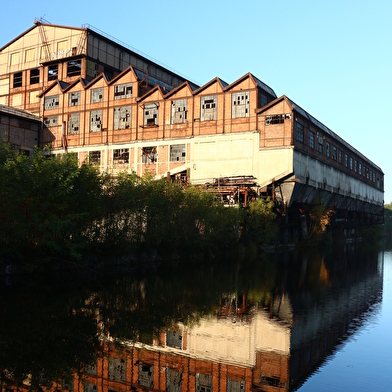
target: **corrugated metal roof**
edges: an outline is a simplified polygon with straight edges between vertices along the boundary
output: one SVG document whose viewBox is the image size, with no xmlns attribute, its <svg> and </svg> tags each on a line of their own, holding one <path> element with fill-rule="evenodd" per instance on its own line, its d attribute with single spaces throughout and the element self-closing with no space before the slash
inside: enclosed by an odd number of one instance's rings
<svg viewBox="0 0 392 392">
<path fill-rule="evenodd" d="M 0 112 L 14 116 L 20 117 L 31 120 L 31 121 L 40 122 L 40 121 L 39 117 L 29 112 L 11 107 L 4 105 L 0 104 Z"/>
<path fill-rule="evenodd" d="M 263 82 L 252 74 L 251 74 L 253 78 L 259 87 L 274 97 L 277 98 L 277 97 L 273 89 L 268 86 Z"/>
</svg>

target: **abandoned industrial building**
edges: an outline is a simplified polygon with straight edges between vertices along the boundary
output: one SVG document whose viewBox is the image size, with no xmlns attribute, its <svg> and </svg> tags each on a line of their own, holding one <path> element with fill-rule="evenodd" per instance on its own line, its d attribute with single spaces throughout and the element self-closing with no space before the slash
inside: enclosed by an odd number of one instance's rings
<svg viewBox="0 0 392 392">
<path fill-rule="evenodd" d="M 0 104 L 8 106 L 34 114 L 40 120 L 39 143 L 41 147 L 49 144 L 53 153 L 76 153 L 80 163 L 89 161 L 99 165 L 100 169 L 114 174 L 125 170 L 142 176 L 148 173 L 156 177 L 180 177 L 193 184 L 217 184 L 222 192 L 226 185 L 232 185 L 233 195 L 247 195 L 249 182 L 256 195 L 270 195 L 280 207 L 289 222 L 300 222 L 300 214 L 314 204 L 322 204 L 335 210 L 335 219 L 352 228 L 367 222 L 380 222 L 383 218 L 384 190 L 383 170 L 286 96 L 277 97 L 274 91 L 250 72 L 229 84 L 217 77 L 201 87 L 91 27 L 73 28 L 36 21 L 33 26 L 0 49 Z"/>
</svg>

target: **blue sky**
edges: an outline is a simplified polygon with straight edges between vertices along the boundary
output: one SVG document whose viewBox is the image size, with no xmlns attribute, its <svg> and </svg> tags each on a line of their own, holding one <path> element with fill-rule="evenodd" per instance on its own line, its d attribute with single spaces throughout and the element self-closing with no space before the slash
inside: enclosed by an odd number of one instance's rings
<svg viewBox="0 0 392 392">
<path fill-rule="evenodd" d="M 392 0 L 354 1 L 262 1 L 200 0 L 193 2 L 162 0 L 111 2 L 97 0 L 90 2 L 69 0 L 64 3 L 52 1 L 28 1 L 15 0 L 3 2 L 1 12 L 0 47 L 33 25 L 35 18 L 43 18 L 51 23 L 78 27 L 88 24 L 127 44 L 133 48 L 201 85 L 217 76 L 230 84 L 249 71 L 275 90 L 276 95 L 286 95 L 383 169 L 385 175 L 385 203 L 392 202 L 392 151 L 391 122 L 392 60 Z"/>
</svg>

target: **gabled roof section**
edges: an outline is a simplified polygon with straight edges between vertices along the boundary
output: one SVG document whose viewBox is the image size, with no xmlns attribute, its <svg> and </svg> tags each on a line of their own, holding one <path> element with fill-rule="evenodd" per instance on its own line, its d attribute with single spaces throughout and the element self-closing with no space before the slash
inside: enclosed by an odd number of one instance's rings
<svg viewBox="0 0 392 392">
<path fill-rule="evenodd" d="M 217 77 L 215 77 L 215 78 L 208 82 L 204 85 L 200 87 L 194 91 L 194 94 L 198 94 L 210 86 L 215 83 L 218 83 L 221 87 L 223 91 L 228 85 L 228 83 Z"/>
<path fill-rule="evenodd" d="M 250 78 L 257 87 L 263 90 L 270 95 L 276 98 L 276 94 L 275 94 L 274 90 L 261 81 L 259 79 L 249 72 L 243 76 L 232 83 L 225 88 L 225 92 L 231 89 L 248 78 Z"/>
<path fill-rule="evenodd" d="M 40 98 L 48 92 L 53 88 L 58 85 L 61 91 L 64 92 L 64 90 L 66 90 L 69 85 L 70 84 L 63 81 L 57 80 L 56 80 L 42 92 L 37 96 Z M 79 79 L 76 80 L 79 81 Z"/>
<path fill-rule="evenodd" d="M 107 83 L 108 85 L 109 81 L 105 73 L 101 73 L 88 83 L 86 87 L 89 88 L 93 86 L 94 84 L 103 79 L 106 85 Z"/>
<path fill-rule="evenodd" d="M 79 30 L 79 31 L 86 30 L 86 28 L 82 28 L 66 26 L 53 24 L 47 23 L 43 23 L 37 20 L 35 20 L 33 26 L 26 30 L 15 38 L 0 48 L 0 52 L 8 46 L 15 42 L 31 31 L 40 26 L 49 27 L 62 28 L 66 29 Z"/>
<path fill-rule="evenodd" d="M 88 82 L 87 80 L 80 77 L 66 87 L 63 91 L 64 94 L 67 90 L 68 91 L 76 85 L 80 83 L 84 89 L 85 89 Z"/>
<path fill-rule="evenodd" d="M 117 82 L 117 81 L 128 73 L 131 72 L 133 73 L 136 79 L 140 80 L 143 78 L 140 74 L 141 77 L 140 78 L 137 71 L 130 65 L 120 73 L 113 78 L 109 81 L 108 82 L 109 84 L 113 84 Z"/>
<path fill-rule="evenodd" d="M 0 52 L 7 47 L 13 43 L 17 41 L 25 35 L 36 28 L 37 26 L 36 24 L 34 25 L 10 41 L 2 47 L 0 48 Z"/>
<path fill-rule="evenodd" d="M 192 95 L 194 91 L 195 90 L 192 88 L 196 87 L 187 81 L 186 81 L 180 85 L 173 89 L 168 93 L 166 94 L 165 98 L 168 98 L 176 93 L 181 90 L 185 88 L 188 88 Z"/>
<path fill-rule="evenodd" d="M 162 99 L 164 98 L 164 95 L 160 86 L 158 85 L 157 85 L 142 96 L 138 98 L 137 99 L 138 102 L 140 102 L 144 100 L 154 93 L 157 92 L 160 94 Z"/>
<path fill-rule="evenodd" d="M 292 110 L 294 110 L 294 108 L 291 101 L 284 95 L 281 95 L 283 96 L 277 98 L 261 108 L 256 109 L 256 114 L 260 114 L 274 106 L 280 102 L 284 100 L 287 102 L 291 109 Z"/>
</svg>

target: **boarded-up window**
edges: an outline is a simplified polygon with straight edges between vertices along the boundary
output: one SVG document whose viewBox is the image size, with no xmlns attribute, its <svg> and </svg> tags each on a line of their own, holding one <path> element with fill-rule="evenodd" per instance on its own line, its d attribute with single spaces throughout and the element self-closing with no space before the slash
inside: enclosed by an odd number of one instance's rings
<svg viewBox="0 0 392 392">
<path fill-rule="evenodd" d="M 57 95 L 53 96 L 45 97 L 44 104 L 44 106 L 45 110 L 49 110 L 56 109 L 59 107 L 59 97 L 60 96 Z"/>
<path fill-rule="evenodd" d="M 201 112 L 200 121 L 205 121 L 216 120 L 217 118 L 217 98 L 216 94 L 211 96 L 207 96 L 201 97 Z"/>
<path fill-rule="evenodd" d="M 131 117 L 132 107 L 130 106 L 123 106 L 125 107 L 114 108 L 114 122 L 113 126 L 114 130 L 123 129 L 127 129 L 131 127 Z"/>
<path fill-rule="evenodd" d="M 144 125 L 147 126 L 152 125 L 150 126 L 157 125 L 158 125 L 158 112 L 159 104 L 157 103 L 154 103 L 150 104 L 146 104 L 144 107 Z"/>
<path fill-rule="evenodd" d="M 79 113 L 72 113 L 68 115 L 68 134 L 72 135 L 73 134 L 77 134 L 79 133 L 79 129 L 80 117 Z"/>
<path fill-rule="evenodd" d="M 25 52 L 25 62 L 34 61 L 35 59 L 35 48 L 30 48 L 32 49 L 27 49 Z"/>
<path fill-rule="evenodd" d="M 102 88 L 91 89 L 91 103 L 94 103 L 103 102 L 103 95 L 104 89 Z"/>
<path fill-rule="evenodd" d="M 69 101 L 68 105 L 71 107 L 72 106 L 79 106 L 80 104 L 81 96 L 81 92 L 79 91 L 75 92 L 70 92 L 69 95 Z"/>
<path fill-rule="evenodd" d="M 20 52 L 15 52 L 17 53 L 12 53 L 10 57 L 10 63 L 11 67 L 13 65 L 18 65 L 20 62 Z"/>
<path fill-rule="evenodd" d="M 186 146 L 185 144 L 182 144 L 178 145 L 171 145 L 170 148 L 170 161 L 185 161 L 186 159 Z"/>
<path fill-rule="evenodd" d="M 38 91 L 31 91 L 29 95 L 30 104 L 37 103 L 39 102 L 39 97 L 38 97 L 40 92 Z"/>
<path fill-rule="evenodd" d="M 171 123 L 174 124 L 182 123 L 186 122 L 187 116 L 187 99 L 178 99 L 180 100 L 176 100 L 172 101 L 172 107 L 171 116 L 172 120 Z"/>
<path fill-rule="evenodd" d="M 102 131 L 102 110 L 95 110 L 90 112 L 90 132 L 98 132 Z"/>
<path fill-rule="evenodd" d="M 249 91 L 240 91 L 242 92 L 233 93 L 232 96 L 232 118 L 236 118 L 249 117 Z"/>
<path fill-rule="evenodd" d="M 132 97 L 132 83 L 127 83 L 125 84 L 120 84 L 115 86 L 114 97 L 115 100 L 121 99 L 128 98 Z"/>
</svg>

